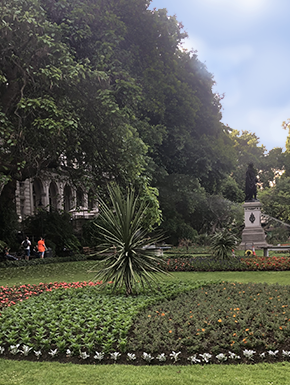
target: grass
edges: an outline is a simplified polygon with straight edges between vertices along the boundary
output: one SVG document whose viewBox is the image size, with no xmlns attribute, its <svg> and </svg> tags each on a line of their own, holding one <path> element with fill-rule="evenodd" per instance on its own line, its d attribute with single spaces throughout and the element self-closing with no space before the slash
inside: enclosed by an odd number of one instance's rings
<svg viewBox="0 0 290 385">
<path fill-rule="evenodd" d="M 0 269 L 0 286 L 28 284 L 37 284 L 41 282 L 63 282 L 86 281 L 93 280 L 95 274 L 88 271 L 95 266 L 96 261 L 83 261 L 79 262 L 71 262 L 55 264 L 40 265 L 21 267 L 15 267 Z M 231 272 L 175 272 L 168 276 L 162 276 L 161 280 L 192 280 L 196 281 L 198 280 L 205 281 L 219 280 L 236 281 L 246 283 L 251 282 L 270 283 L 279 283 L 282 285 L 286 285 L 290 283 L 290 271 L 259 271 Z"/>
<path fill-rule="evenodd" d="M 65 385 L 69 384 L 74 385 L 150 385 L 174 385 L 178 384 L 189 385 L 234 385 L 289 385 L 290 363 L 267 364 L 226 366 L 218 365 L 177 367 L 175 366 L 152 367 L 146 366 L 134 367 L 126 365 L 102 365 L 95 367 L 84 365 L 76 365 L 68 364 L 19 361 L 12 361 L 0 359 L 0 385 Z"/>
<path fill-rule="evenodd" d="M 286 362 L 273 364 L 239 365 L 177 366 L 172 365 L 166 366 L 152 366 L 106 365 L 82 365 L 62 364 L 55 362 L 35 362 L 8 360 L 0 358 L 0 385 L 10 385 L 14 384 L 27 385 L 36 384 L 40 385 L 79 384 L 124 384 L 128 385 L 159 384 L 165 385 L 178 384 L 193 384 L 225 385 L 234 383 L 239 385 L 274 384 L 282 385 L 289 384 L 290 364 Z M 90 280 L 94 276 L 87 271 L 95 264 L 94 260 L 84 262 L 73 262 L 54 265 L 42 265 L 19 268 L 0 269 L 0 285 L 9 285 L 29 283 L 36 284 L 40 282 L 61 281 L 75 281 Z M 252 282 L 290 284 L 290 272 L 286 271 L 280 272 L 264 272 L 254 271 L 250 272 L 179 272 L 163 278 L 170 282 L 182 280 L 200 280 L 204 281 L 217 280 L 237 281 L 245 283 Z"/>
<path fill-rule="evenodd" d="M 10 285 L 8 286 L 26 284 L 37 284 L 41 282 L 59 282 L 88 281 L 94 278 L 95 273 L 89 273 L 89 271 L 97 263 L 94 261 L 82 261 L 80 262 L 71 262 L 52 264 L 19 267 L 15 268 L 15 267 L 0 269 L 0 285 Z"/>
</svg>

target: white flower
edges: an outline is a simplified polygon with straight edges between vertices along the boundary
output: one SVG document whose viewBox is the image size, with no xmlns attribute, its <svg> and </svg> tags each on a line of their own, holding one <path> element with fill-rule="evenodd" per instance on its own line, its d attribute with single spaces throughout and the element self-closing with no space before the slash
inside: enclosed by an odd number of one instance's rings
<svg viewBox="0 0 290 385">
<path fill-rule="evenodd" d="M 249 350 L 245 349 L 243 352 L 244 356 L 249 359 L 253 359 L 253 355 L 257 352 L 253 350 Z"/>
<path fill-rule="evenodd" d="M 151 356 L 152 355 L 145 352 L 143 352 L 142 358 L 146 361 L 150 363 L 150 362 L 155 358 Z"/>
<path fill-rule="evenodd" d="M 264 352 L 260 354 L 260 356 L 261 358 L 265 358 L 266 357 L 266 353 Z"/>
<path fill-rule="evenodd" d="M 179 360 L 178 356 L 180 356 L 178 355 L 182 353 L 180 352 L 176 352 L 172 351 L 172 353 L 170 355 L 171 359 L 174 359 L 174 363 L 178 361 Z"/>
<path fill-rule="evenodd" d="M 202 361 L 196 357 L 196 354 L 194 354 L 194 355 L 187 358 L 192 364 L 194 363 L 198 363 Z"/>
<path fill-rule="evenodd" d="M 12 345 L 10 346 L 10 350 L 11 354 L 16 355 L 20 350 L 17 348 L 21 345 L 19 344 L 15 345 Z"/>
<path fill-rule="evenodd" d="M 216 357 L 220 362 L 225 361 L 227 360 L 227 356 L 225 354 L 221 353 L 216 356 Z"/>
<path fill-rule="evenodd" d="M 279 350 L 274 350 L 276 351 L 269 350 L 268 353 L 270 356 L 276 356 L 278 354 Z"/>
<path fill-rule="evenodd" d="M 38 360 L 41 354 L 42 356 L 42 352 L 39 350 L 40 351 L 35 351 L 34 349 L 35 356 L 36 354 L 36 356 Z"/>
<path fill-rule="evenodd" d="M 3 354 L 5 350 L 5 348 L 0 346 L 0 354 Z"/>
<path fill-rule="evenodd" d="M 228 352 L 229 354 L 229 358 L 232 359 L 238 359 L 242 358 L 238 355 L 230 351 Z"/>
<path fill-rule="evenodd" d="M 104 356 L 104 353 L 102 352 L 95 352 L 97 354 L 94 356 L 94 360 L 95 359 L 100 361 L 103 360 Z"/>
<path fill-rule="evenodd" d="M 110 358 L 116 361 L 117 361 L 117 360 L 121 355 L 121 353 L 117 352 L 113 352 L 115 353 L 110 353 L 111 358 L 110 356 Z"/>
<path fill-rule="evenodd" d="M 284 357 L 288 357 L 289 359 L 290 355 L 290 351 L 288 351 L 282 350 L 282 354 Z"/>
<path fill-rule="evenodd" d="M 71 357 L 72 355 L 72 351 L 69 349 L 66 350 L 66 355 L 67 357 Z"/>
<path fill-rule="evenodd" d="M 85 359 L 86 359 L 90 357 L 90 355 L 85 352 L 80 352 L 80 358 Z"/>
<path fill-rule="evenodd" d="M 166 357 L 165 353 L 162 353 L 160 354 L 156 357 L 158 361 L 159 360 L 161 362 L 165 362 L 166 361 Z"/>
<path fill-rule="evenodd" d="M 23 345 L 23 350 L 20 350 L 20 352 L 22 352 L 24 356 L 27 356 L 32 349 L 32 348 L 26 345 Z"/>
<path fill-rule="evenodd" d="M 202 360 L 206 362 L 207 363 L 208 363 L 210 359 L 212 356 L 212 355 L 208 353 L 203 353 L 205 354 L 199 354 L 200 357 L 201 355 Z"/>
<path fill-rule="evenodd" d="M 136 355 L 133 353 L 127 353 L 127 359 L 130 361 L 132 361 L 136 359 Z"/>
<path fill-rule="evenodd" d="M 58 351 L 57 347 L 55 350 L 53 350 L 51 349 L 49 353 L 48 351 L 49 356 L 50 354 L 52 358 L 53 357 L 57 355 Z"/>
</svg>

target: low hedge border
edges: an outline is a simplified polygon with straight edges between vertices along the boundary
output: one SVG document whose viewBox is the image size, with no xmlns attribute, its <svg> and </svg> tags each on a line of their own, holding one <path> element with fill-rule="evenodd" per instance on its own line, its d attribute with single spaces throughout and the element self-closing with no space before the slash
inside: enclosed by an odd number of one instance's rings
<svg viewBox="0 0 290 385">
<path fill-rule="evenodd" d="M 177 258 L 167 259 L 165 263 L 168 271 L 172 272 L 177 271 L 281 271 L 290 270 L 290 257 L 278 256 L 274 256 L 270 257 L 249 257 L 245 258 L 239 257 L 231 257 L 228 259 L 218 259 L 213 257 L 207 258 L 208 257 Z"/>
<path fill-rule="evenodd" d="M 89 259 L 88 256 L 78 254 L 74 255 L 65 257 L 56 257 L 40 259 L 41 258 L 34 259 L 28 260 L 30 261 L 22 260 L 14 260 L 16 261 L 9 260 L 1 262 L 0 263 L 0 268 L 21 267 L 27 266 L 42 265 L 56 263 L 70 262 L 77 261 L 84 261 Z"/>
<path fill-rule="evenodd" d="M 194 271 L 199 272 L 206 271 L 281 271 L 290 270 L 290 257 L 279 256 L 267 257 L 253 257 L 249 258 L 235 257 L 231 257 L 228 259 L 219 259 L 212 257 L 203 257 L 199 256 L 197 257 L 169 258 L 165 258 L 164 261 L 167 271 L 171 272 L 182 271 Z M 9 261 L 0 262 L 0 268 L 21 267 L 45 264 L 60 263 L 79 261 L 97 260 L 101 258 L 96 254 L 86 255 L 82 254 L 76 254 L 71 256 L 61 257 L 56 257 L 40 259 Z"/>
</svg>

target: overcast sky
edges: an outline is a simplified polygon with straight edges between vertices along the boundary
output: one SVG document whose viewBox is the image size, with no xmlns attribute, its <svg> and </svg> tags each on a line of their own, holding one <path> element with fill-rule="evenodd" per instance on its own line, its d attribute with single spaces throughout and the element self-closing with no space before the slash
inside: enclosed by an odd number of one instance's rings
<svg viewBox="0 0 290 385">
<path fill-rule="evenodd" d="M 197 50 L 199 60 L 206 64 L 208 71 L 213 74 L 216 84 L 214 91 L 226 95 L 223 100 L 222 121 L 233 129 L 253 131 L 260 139 L 260 144 L 264 144 L 268 151 L 275 147 L 285 147 L 287 132 L 281 128 L 282 122 L 290 116 L 290 0 L 152 0 L 150 8 L 166 8 L 169 15 L 176 15 L 178 21 L 182 22 L 185 30 L 189 36 L 184 43 L 185 48 Z"/>
</svg>

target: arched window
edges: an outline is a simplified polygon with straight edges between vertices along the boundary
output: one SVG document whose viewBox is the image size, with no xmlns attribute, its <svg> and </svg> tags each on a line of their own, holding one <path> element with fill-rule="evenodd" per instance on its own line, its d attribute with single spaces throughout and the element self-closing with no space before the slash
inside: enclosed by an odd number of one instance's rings
<svg viewBox="0 0 290 385">
<path fill-rule="evenodd" d="M 49 188 L 49 205 L 50 211 L 54 211 L 58 209 L 58 190 L 57 186 L 55 182 L 51 182 Z"/>
<path fill-rule="evenodd" d="M 72 191 L 70 186 L 66 185 L 64 189 L 64 210 L 68 212 L 69 211 L 71 210 L 72 206 Z"/>
<path fill-rule="evenodd" d="M 89 210 L 93 210 L 95 208 L 96 202 L 95 196 L 94 192 L 90 189 L 88 193 L 88 208 Z"/>
<path fill-rule="evenodd" d="M 85 206 L 84 205 L 84 196 L 83 191 L 80 187 L 77 189 L 76 196 L 76 206 L 77 208 Z"/>
<path fill-rule="evenodd" d="M 44 202 L 42 201 L 43 191 L 43 185 L 40 179 L 37 178 L 33 180 L 33 202 L 34 212 L 38 212 L 36 211 L 40 208 L 44 208 L 43 205 Z"/>
</svg>

